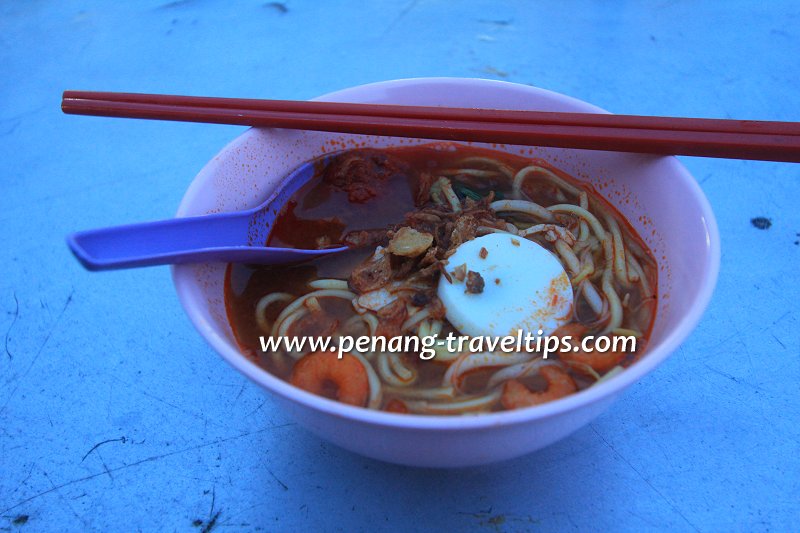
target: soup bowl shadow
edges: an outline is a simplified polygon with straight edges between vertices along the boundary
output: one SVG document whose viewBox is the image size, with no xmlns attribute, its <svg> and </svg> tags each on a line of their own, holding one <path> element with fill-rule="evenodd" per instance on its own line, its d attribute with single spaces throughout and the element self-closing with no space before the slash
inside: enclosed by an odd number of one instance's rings
<svg viewBox="0 0 800 533">
<path fill-rule="evenodd" d="M 624 215 L 649 246 L 658 263 L 658 301 L 656 318 L 645 356 L 635 364 L 613 378 L 571 396 L 536 407 L 474 416 L 442 416 L 402 415 L 349 406 L 307 393 L 266 372 L 239 351 L 227 319 L 224 298 L 225 264 L 177 265 L 171 270 L 179 299 L 195 328 L 228 363 L 275 397 L 276 401 L 302 425 L 324 439 L 362 455 L 394 463 L 430 467 L 457 467 L 485 464 L 524 455 L 560 440 L 600 415 L 626 388 L 652 371 L 678 348 L 698 323 L 714 291 L 720 263 L 720 241 L 714 213 L 696 181 L 676 158 L 627 153 L 482 144 L 474 145 L 542 159 L 591 185 Z M 304 162 L 334 151 L 359 147 L 409 146 L 431 141 L 331 133 L 252 128 L 231 142 L 201 170 L 188 188 L 176 216 L 190 216 L 245 209 L 262 203 L 285 175 Z M 601 109 L 580 100 L 538 88 L 491 80 L 447 78 L 423 78 L 381 82 L 343 90 L 318 98 L 327 101 L 431 105 L 603 113 Z"/>
</svg>

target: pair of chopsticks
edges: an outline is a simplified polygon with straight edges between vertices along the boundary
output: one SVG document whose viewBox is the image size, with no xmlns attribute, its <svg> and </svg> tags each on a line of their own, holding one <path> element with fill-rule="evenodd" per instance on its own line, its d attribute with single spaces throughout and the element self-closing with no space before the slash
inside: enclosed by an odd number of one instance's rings
<svg viewBox="0 0 800 533">
<path fill-rule="evenodd" d="M 64 91 L 61 110 L 70 114 L 255 126 L 386 136 L 629 152 L 775 161 L 800 162 L 800 123 L 760 121 L 664 117 L 440 107 L 224 98 L 102 92 Z"/>
</svg>

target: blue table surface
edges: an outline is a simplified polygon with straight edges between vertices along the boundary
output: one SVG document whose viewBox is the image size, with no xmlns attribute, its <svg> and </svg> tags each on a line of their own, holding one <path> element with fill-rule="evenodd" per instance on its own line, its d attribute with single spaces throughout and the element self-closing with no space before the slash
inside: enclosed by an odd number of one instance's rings
<svg viewBox="0 0 800 533">
<path fill-rule="evenodd" d="M 0 255 L 0 335 L 0 531 L 125 530 L 320 530 L 341 531 L 414 530 L 559 531 L 574 530 L 767 531 L 796 530 L 800 507 L 800 292 L 797 279 L 800 254 L 800 165 L 682 157 L 707 194 L 718 218 L 723 242 L 722 269 L 716 294 L 699 327 L 670 360 L 631 389 L 605 414 L 564 441 L 522 459 L 480 468 L 441 471 L 397 467 L 356 456 L 313 437 L 274 407 L 272 399 L 222 361 L 193 329 L 178 304 L 166 267 L 97 274 L 86 273 L 68 252 L 63 239 L 70 231 L 172 216 L 193 175 L 242 128 L 64 116 L 59 109 L 61 90 L 80 89 L 300 99 L 367 82 L 415 76 L 485 77 L 530 84 L 569 94 L 620 113 L 800 121 L 800 6 L 791 1 L 503 2 L 258 0 L 232 4 L 197 0 L 117 2 L 0 2 Z M 751 218 L 769 217 L 772 227 L 757 230 Z"/>
</svg>

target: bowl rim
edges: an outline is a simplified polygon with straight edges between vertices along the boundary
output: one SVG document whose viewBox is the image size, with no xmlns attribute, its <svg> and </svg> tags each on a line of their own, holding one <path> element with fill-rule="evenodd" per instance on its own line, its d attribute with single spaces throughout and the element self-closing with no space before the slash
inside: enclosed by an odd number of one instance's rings
<svg viewBox="0 0 800 533">
<path fill-rule="evenodd" d="M 709 251 L 703 270 L 706 275 L 689 306 L 689 310 L 667 334 L 659 346 L 623 372 L 604 382 L 563 398 L 533 407 L 474 415 L 441 415 L 399 414 L 348 405 L 313 394 L 298 388 L 266 371 L 242 354 L 215 330 L 196 308 L 191 296 L 192 280 L 191 265 L 172 265 L 171 272 L 179 301 L 195 328 L 220 356 L 245 376 L 263 388 L 280 397 L 326 415 L 374 426 L 404 429 L 448 431 L 472 430 L 522 424 L 561 415 L 618 394 L 651 372 L 671 355 L 697 326 L 711 299 L 718 279 L 721 255 L 718 225 L 710 204 L 697 181 L 674 156 L 651 156 L 655 159 L 667 159 L 675 174 L 674 179 L 681 180 L 699 204 L 706 231 L 706 246 Z M 352 96 L 389 88 L 452 85 L 475 88 L 522 90 L 556 99 L 583 108 L 585 112 L 609 113 L 597 106 L 567 95 L 532 86 L 503 81 L 477 78 L 443 77 L 418 77 L 389 80 L 359 85 L 322 95 L 312 100 L 343 101 L 360 101 Z M 211 159 L 195 177 L 184 195 L 176 216 L 187 216 L 189 207 L 201 188 L 201 180 L 212 171 L 221 155 L 243 142 L 258 129 L 250 128 L 233 140 Z"/>
</svg>

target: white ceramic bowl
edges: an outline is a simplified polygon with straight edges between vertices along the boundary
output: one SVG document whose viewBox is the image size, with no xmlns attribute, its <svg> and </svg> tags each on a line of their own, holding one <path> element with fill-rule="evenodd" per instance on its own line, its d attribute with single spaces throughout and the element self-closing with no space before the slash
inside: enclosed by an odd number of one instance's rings
<svg viewBox="0 0 800 533">
<path fill-rule="evenodd" d="M 718 273 L 720 254 L 718 230 L 711 208 L 695 180 L 675 158 L 608 152 L 539 148 L 532 155 L 546 159 L 571 174 L 593 183 L 601 193 L 623 213 L 647 242 L 659 263 L 659 302 L 656 321 L 647 352 L 643 359 L 613 379 L 568 397 L 533 408 L 475 416 L 437 416 L 399 415 L 349 406 L 307 393 L 267 373 L 239 353 L 226 318 L 223 299 L 224 264 L 183 265 L 174 267 L 173 278 L 181 304 L 198 331 L 227 362 L 270 393 L 302 425 L 323 438 L 352 451 L 381 460 L 410 465 L 437 467 L 452 467 L 483 464 L 523 455 L 558 441 L 595 418 L 615 400 L 623 390 L 656 367 L 670 355 L 696 326 L 712 295 Z M 178 217 L 249 208 L 261 203 L 284 175 L 300 164 L 324 153 L 358 145 L 379 146 L 416 143 L 421 141 L 288 130 L 250 129 L 229 144 L 201 170 L 190 186 L 180 206 Z M 431 78 L 390 81 L 356 87 L 323 96 L 319 100 L 587 112 L 604 112 L 588 103 L 538 88 L 502 82 L 474 79 Z M 498 146 L 502 150 L 529 155 L 529 147 Z"/>
</svg>

